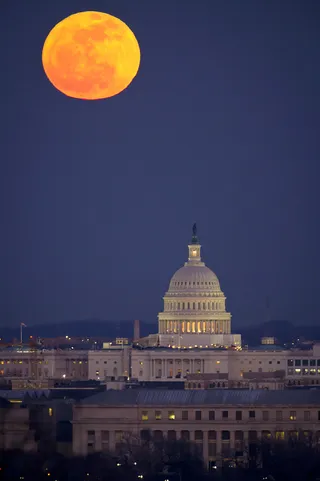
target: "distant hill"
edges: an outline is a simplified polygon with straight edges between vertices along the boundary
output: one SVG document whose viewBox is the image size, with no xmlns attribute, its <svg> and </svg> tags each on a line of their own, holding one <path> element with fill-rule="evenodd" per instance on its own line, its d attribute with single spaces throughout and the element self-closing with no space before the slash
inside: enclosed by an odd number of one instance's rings
<svg viewBox="0 0 320 481">
<path fill-rule="evenodd" d="M 305 340 L 320 340 L 320 326 L 315 325 L 311 326 L 299 325 L 295 325 L 289 321 L 283 320 L 275 320 L 266 322 L 257 326 L 246 327 L 241 329 L 237 329 L 242 335 L 243 344 L 247 344 L 251 346 L 260 344 L 261 338 L 267 336 L 274 337 L 278 340 L 279 344 L 290 343 L 288 342 L 295 341 L 299 338 L 302 343 Z"/>
<path fill-rule="evenodd" d="M 106 340 L 118 337 L 125 337 L 132 338 L 134 321 L 125 320 L 120 322 L 107 320 L 88 319 L 88 320 L 62 322 L 53 324 L 42 324 L 24 327 L 23 336 L 25 340 L 30 336 L 46 338 L 52 338 L 62 336 L 103 338 Z M 268 336 L 276 337 L 280 344 L 288 343 L 299 338 L 301 341 L 306 340 L 320 340 L 320 326 L 293 325 L 290 321 L 280 320 L 276 321 L 274 320 L 255 326 L 236 328 L 234 331 L 242 335 L 243 344 L 247 344 L 250 346 L 260 345 L 261 337 Z M 20 337 L 20 326 L 14 327 L 0 327 L 0 337 L 9 342 Z M 157 323 L 152 323 L 140 322 L 140 332 L 141 338 L 149 334 L 156 333 L 158 328 Z"/>
<path fill-rule="evenodd" d="M 102 337 L 106 339 L 113 339 L 117 337 L 124 337 L 133 338 L 133 333 L 134 321 L 106 321 L 94 319 L 88 319 L 90 320 L 72 321 L 50 324 L 29 325 L 23 328 L 23 338 L 26 339 L 30 336 L 45 338 L 53 338 L 61 336 L 80 337 Z M 15 327 L 0 327 L 0 337 L 9 342 L 15 338 L 20 339 L 20 326 Z M 144 322 L 140 322 L 140 333 L 141 337 L 147 336 L 148 334 L 157 332 L 157 324 L 149 324 Z"/>
</svg>

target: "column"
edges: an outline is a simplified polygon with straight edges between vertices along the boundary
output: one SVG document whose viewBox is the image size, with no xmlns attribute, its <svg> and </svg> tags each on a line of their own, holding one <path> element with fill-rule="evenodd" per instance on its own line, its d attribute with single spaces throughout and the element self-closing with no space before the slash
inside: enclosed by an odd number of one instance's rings
<svg viewBox="0 0 320 481">
<path fill-rule="evenodd" d="M 205 465 L 208 468 L 208 448 L 208 431 L 203 431 L 203 457 Z"/>
<path fill-rule="evenodd" d="M 110 429 L 109 434 L 109 448 L 111 452 L 115 450 L 115 431 L 111 431 Z"/>
<path fill-rule="evenodd" d="M 222 449 L 221 444 L 222 446 L 221 438 L 222 432 L 221 430 L 217 430 L 216 433 L 216 457 L 217 461 L 220 461 L 221 457 L 221 453 Z"/>
<path fill-rule="evenodd" d="M 95 451 L 100 452 L 102 448 L 101 437 L 101 430 L 95 430 Z"/>
<path fill-rule="evenodd" d="M 235 431 L 230 431 L 230 448 L 231 450 L 235 450 Z"/>
<path fill-rule="evenodd" d="M 73 424 L 73 441 L 72 446 L 74 455 L 80 455 L 84 454 L 84 448 L 86 447 L 84 444 L 86 440 L 84 439 L 83 438 L 82 432 L 80 426 Z"/>
</svg>

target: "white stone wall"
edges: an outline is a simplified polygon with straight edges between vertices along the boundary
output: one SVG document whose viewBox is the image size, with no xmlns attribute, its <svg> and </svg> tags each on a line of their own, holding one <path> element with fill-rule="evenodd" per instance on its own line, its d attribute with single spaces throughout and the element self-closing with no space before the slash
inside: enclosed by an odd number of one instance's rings
<svg viewBox="0 0 320 481">
<path fill-rule="evenodd" d="M 130 371 L 130 355 L 131 349 L 127 347 L 116 349 L 111 349 L 92 351 L 88 351 L 88 379 L 104 381 L 108 377 L 113 377 L 117 378 L 121 376 L 129 377 Z"/>
<path fill-rule="evenodd" d="M 57 350 L 29 351 L 6 351 L 0 351 L 0 378 L 14 379 L 18 378 L 25 379 L 31 379 L 44 380 L 52 378 L 60 379 L 64 378 L 69 379 L 87 379 L 88 375 L 88 351 L 61 351 Z"/>
</svg>

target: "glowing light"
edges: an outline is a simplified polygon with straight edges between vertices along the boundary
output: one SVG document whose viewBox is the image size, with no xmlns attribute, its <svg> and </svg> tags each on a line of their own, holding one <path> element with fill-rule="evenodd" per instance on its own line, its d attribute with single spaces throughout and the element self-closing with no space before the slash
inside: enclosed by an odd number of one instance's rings
<svg viewBox="0 0 320 481">
<path fill-rule="evenodd" d="M 129 86 L 138 71 L 140 63 L 140 48 L 135 36 L 128 26 L 118 18 L 101 12 L 87 11 L 74 14 L 59 22 L 50 32 L 44 43 L 42 54 L 42 61 L 44 70 L 49 80 L 56 88 L 67 96 L 79 99 L 93 100 L 111 97 L 121 92 Z"/>
</svg>

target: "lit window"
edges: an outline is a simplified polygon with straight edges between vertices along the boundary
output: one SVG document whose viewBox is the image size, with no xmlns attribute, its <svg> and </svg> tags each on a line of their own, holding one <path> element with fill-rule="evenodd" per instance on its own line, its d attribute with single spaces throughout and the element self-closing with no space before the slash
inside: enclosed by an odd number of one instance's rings
<svg viewBox="0 0 320 481">
<path fill-rule="evenodd" d="M 295 421 L 296 419 L 296 411 L 290 411 L 289 419 L 292 421 Z"/>
<path fill-rule="evenodd" d="M 168 419 L 171 420 L 175 420 L 175 415 L 174 411 L 169 411 L 168 414 Z"/>
<path fill-rule="evenodd" d="M 217 364 L 220 364 L 220 361 L 216 361 Z"/>
<path fill-rule="evenodd" d="M 161 420 L 161 411 L 155 411 L 155 419 L 157 420 Z"/>
<path fill-rule="evenodd" d="M 148 412 L 146 411 L 142 411 L 142 415 L 141 417 L 142 421 L 148 421 Z"/>
<path fill-rule="evenodd" d="M 285 437 L 285 435 L 284 431 L 276 431 L 276 440 L 279 441 L 283 441 Z"/>
<path fill-rule="evenodd" d="M 53 414 L 53 409 L 50 407 L 48 410 L 49 417 L 50 416 L 54 415 Z"/>
</svg>

